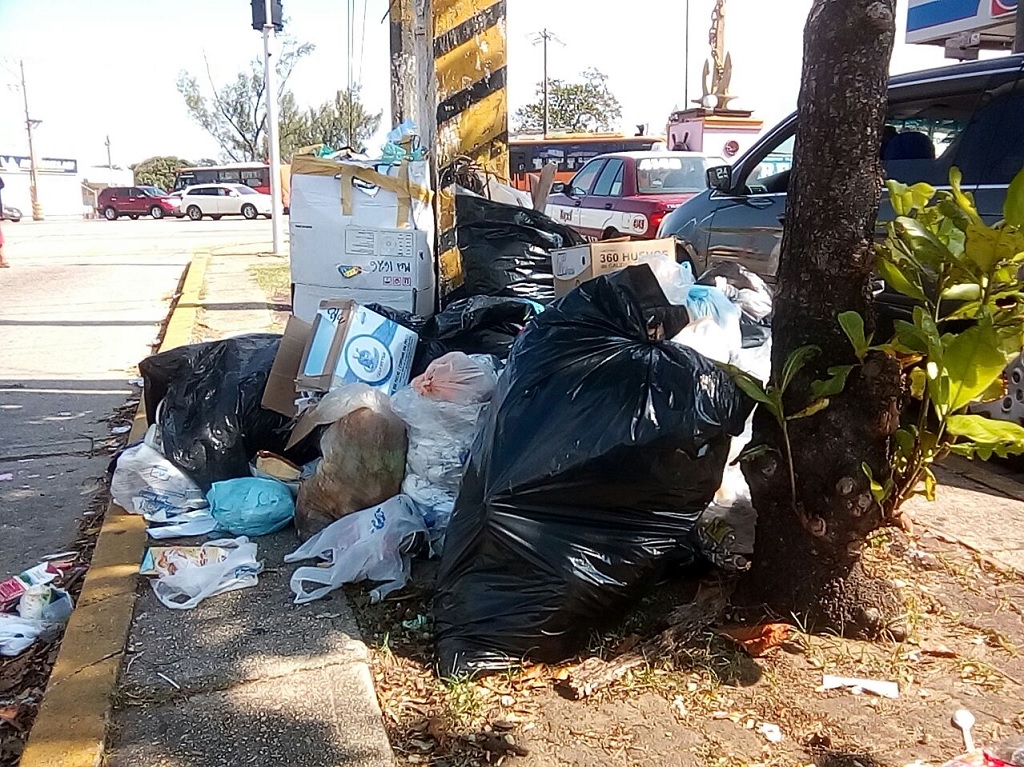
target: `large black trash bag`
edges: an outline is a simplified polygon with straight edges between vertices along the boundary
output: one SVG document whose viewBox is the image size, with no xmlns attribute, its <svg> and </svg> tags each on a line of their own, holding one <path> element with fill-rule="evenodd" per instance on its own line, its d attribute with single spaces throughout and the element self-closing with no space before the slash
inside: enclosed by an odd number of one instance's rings
<svg viewBox="0 0 1024 767">
<path fill-rule="evenodd" d="M 434 607 L 440 673 L 457 675 L 499 670 L 528 657 L 549 663 L 564 660 L 581 648 L 592 629 L 613 620 L 671 565 L 690 562 L 694 554 L 688 533 L 719 487 L 732 435 L 739 435 L 752 405 L 722 370 L 694 351 L 668 341 L 685 321 L 685 309 L 668 305 L 649 267 L 639 266 L 583 284 L 533 320 L 517 341 L 491 404 L 486 424 L 474 446 L 446 538 Z"/>
<path fill-rule="evenodd" d="M 550 254 L 552 250 L 583 244 L 583 239 L 574 231 L 531 209 L 500 203 L 470 194 L 457 194 L 456 199 L 457 235 L 462 264 L 464 281 L 462 286 L 451 293 L 444 301 L 445 306 L 458 299 L 482 295 L 527 298 L 546 304 L 554 300 L 554 281 Z"/>
<path fill-rule="evenodd" d="M 261 400 L 281 336 L 274 334 L 252 334 L 181 347 L 146 358 L 138 365 L 143 378 L 148 422 L 156 422 L 159 402 L 159 422 L 164 452 L 167 458 L 185 472 L 205 491 L 215 482 L 250 475 L 249 460 L 260 449 L 282 454 L 289 435 L 287 417 L 261 407 Z"/>
<path fill-rule="evenodd" d="M 514 342 L 529 320 L 538 315 L 545 307 L 530 299 L 483 296 L 475 296 L 455 301 L 442 312 L 426 319 L 376 304 L 369 304 L 368 308 L 417 333 L 419 338 L 411 375 L 420 375 L 433 360 L 453 351 L 459 351 L 468 354 L 491 354 L 503 362 L 507 359 Z"/>
</svg>

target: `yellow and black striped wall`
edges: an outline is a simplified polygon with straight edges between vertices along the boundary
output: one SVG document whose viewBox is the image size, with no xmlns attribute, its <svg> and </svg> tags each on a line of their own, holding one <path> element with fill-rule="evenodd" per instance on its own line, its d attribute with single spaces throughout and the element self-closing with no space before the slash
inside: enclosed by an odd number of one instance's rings
<svg viewBox="0 0 1024 767">
<path fill-rule="evenodd" d="M 452 185 L 456 163 L 467 160 L 507 181 L 509 175 L 506 22 L 506 0 L 432 0 L 433 40 L 437 94 L 436 166 L 437 172 L 438 275 L 440 291 L 443 296 L 462 283 L 462 268 L 455 234 L 455 200 Z"/>
</svg>

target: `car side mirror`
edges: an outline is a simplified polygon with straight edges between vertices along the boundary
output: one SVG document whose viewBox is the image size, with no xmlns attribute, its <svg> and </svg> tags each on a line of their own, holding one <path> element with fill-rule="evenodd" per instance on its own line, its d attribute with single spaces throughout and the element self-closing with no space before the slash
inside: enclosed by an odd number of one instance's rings
<svg viewBox="0 0 1024 767">
<path fill-rule="evenodd" d="M 732 168 L 728 165 L 710 167 L 706 172 L 706 176 L 707 186 L 712 189 L 723 192 L 729 192 L 732 188 Z"/>
<path fill-rule="evenodd" d="M 563 182 L 553 182 L 548 193 L 553 194 L 568 194 L 569 192 L 566 186 Z"/>
</svg>

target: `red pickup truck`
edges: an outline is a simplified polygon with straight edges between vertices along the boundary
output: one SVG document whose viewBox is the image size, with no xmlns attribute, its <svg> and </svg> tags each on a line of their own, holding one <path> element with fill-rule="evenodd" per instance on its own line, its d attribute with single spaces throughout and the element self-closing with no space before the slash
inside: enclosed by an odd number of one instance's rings
<svg viewBox="0 0 1024 767">
<path fill-rule="evenodd" d="M 639 239 L 654 239 L 664 216 L 692 197 L 706 189 L 706 170 L 711 167 L 727 164 L 723 159 L 696 152 L 669 152 L 636 151 L 602 155 L 592 158 L 567 184 L 554 184 L 545 210 L 549 217 L 576 230 L 587 239 L 596 240 L 627 236 Z"/>
</svg>

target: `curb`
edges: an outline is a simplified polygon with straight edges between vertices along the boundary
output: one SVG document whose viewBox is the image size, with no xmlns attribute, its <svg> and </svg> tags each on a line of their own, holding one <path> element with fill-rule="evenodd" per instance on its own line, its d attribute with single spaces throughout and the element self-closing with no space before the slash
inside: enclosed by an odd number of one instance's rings
<svg viewBox="0 0 1024 767">
<path fill-rule="evenodd" d="M 102 761 L 107 722 L 134 609 L 138 568 L 146 546 L 146 523 L 140 516 L 129 514 L 111 501 L 108 506 L 78 601 L 67 627 L 41 705 L 20 762 L 20 767 L 95 767 Z M 159 350 L 164 351 L 190 343 L 210 255 L 194 255 L 187 269 L 177 301 L 172 306 Z M 129 437 L 129 443 L 141 439 L 146 429 L 145 402 L 140 402 Z"/>
</svg>

